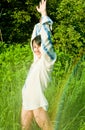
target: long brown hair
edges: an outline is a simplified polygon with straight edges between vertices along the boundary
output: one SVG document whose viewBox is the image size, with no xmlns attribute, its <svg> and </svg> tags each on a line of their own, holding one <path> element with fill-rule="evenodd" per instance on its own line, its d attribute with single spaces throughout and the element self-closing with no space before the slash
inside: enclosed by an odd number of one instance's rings
<svg viewBox="0 0 85 130">
<path fill-rule="evenodd" d="M 39 35 L 35 37 L 32 41 L 32 47 L 34 42 L 39 46 L 41 46 L 41 35 Z"/>
</svg>

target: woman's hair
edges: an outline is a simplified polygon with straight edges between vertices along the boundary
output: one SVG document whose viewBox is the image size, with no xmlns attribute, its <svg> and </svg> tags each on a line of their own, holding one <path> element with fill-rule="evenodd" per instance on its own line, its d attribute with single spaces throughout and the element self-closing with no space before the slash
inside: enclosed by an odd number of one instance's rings
<svg viewBox="0 0 85 130">
<path fill-rule="evenodd" d="M 41 35 L 39 35 L 35 37 L 32 41 L 32 47 L 34 42 L 39 46 L 41 46 Z"/>
</svg>

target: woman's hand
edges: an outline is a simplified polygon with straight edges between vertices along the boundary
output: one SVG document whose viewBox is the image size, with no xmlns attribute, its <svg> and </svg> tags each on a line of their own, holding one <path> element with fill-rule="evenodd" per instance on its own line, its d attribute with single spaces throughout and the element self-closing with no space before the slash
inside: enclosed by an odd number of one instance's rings
<svg viewBox="0 0 85 130">
<path fill-rule="evenodd" d="M 41 12 L 42 17 L 43 16 L 47 15 L 46 8 L 46 0 L 40 0 L 42 1 L 38 4 L 40 5 L 36 7 L 37 10 L 40 14 Z"/>
</svg>

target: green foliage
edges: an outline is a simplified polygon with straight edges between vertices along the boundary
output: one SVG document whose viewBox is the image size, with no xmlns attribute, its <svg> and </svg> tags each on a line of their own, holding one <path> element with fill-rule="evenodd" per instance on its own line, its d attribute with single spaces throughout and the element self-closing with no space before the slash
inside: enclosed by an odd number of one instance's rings
<svg viewBox="0 0 85 130">
<path fill-rule="evenodd" d="M 58 127 L 59 129 L 66 130 L 75 130 L 74 127 L 77 130 L 84 130 L 85 126 L 85 119 L 84 115 L 85 109 L 84 105 L 85 95 L 84 96 L 85 90 L 84 88 L 85 84 L 85 80 L 84 82 L 85 76 L 85 57 L 83 57 L 75 67 L 73 70 L 71 76 L 70 74 L 72 69 L 74 65 L 73 62 L 73 57 L 69 54 L 58 50 L 56 51 L 57 55 L 57 61 L 56 61 L 52 75 L 52 81 L 47 89 L 45 93 L 49 103 L 49 107 L 48 112 L 52 122 L 54 126 Z M 4 130 L 17 130 L 21 129 L 20 121 L 21 105 L 22 101 L 21 100 L 21 93 L 24 82 L 29 69 L 30 65 L 32 62 L 32 52 L 31 52 L 29 44 L 27 45 L 22 46 L 21 44 L 16 45 L 12 45 L 8 47 L 6 43 L 1 42 L 0 46 L 2 49 L 0 56 L 0 107 L 0 129 Z M 39 128 L 34 121 L 32 125 L 33 129 L 39 130 Z M 55 118 L 55 114 L 56 116 L 56 121 Z"/>
<path fill-rule="evenodd" d="M 47 3 L 47 10 L 48 14 L 54 22 L 53 27 L 53 43 L 55 43 L 56 50 L 59 50 L 64 52 L 62 53 L 67 53 L 73 55 L 71 56 L 77 57 L 75 56 L 81 57 L 83 54 L 85 50 L 85 21 L 84 23 L 85 15 L 85 1 L 83 0 L 51 0 L 53 1 L 48 0 Z M 3 41 L 7 43 L 8 44 L 17 44 L 19 43 L 24 44 L 30 40 L 33 28 L 35 24 L 39 21 L 40 15 L 36 10 L 36 5 L 38 5 L 39 1 L 40 0 L 26 0 L 22 1 L 18 0 L 4 0 L 6 1 L 1 1 L 1 21 L 0 23 Z"/>
<path fill-rule="evenodd" d="M 79 51 L 82 50 L 84 54 L 84 52 L 85 46 L 84 48 L 85 40 L 85 25 L 84 21 L 85 17 L 84 12 L 85 14 L 85 2 L 82 0 L 76 1 L 78 0 L 62 0 L 58 7 L 57 11 L 56 20 L 54 26 L 54 42 L 58 44 L 58 48 L 63 51 L 67 51 L 65 52 L 68 53 L 73 54 L 71 55 L 79 54 Z"/>
<path fill-rule="evenodd" d="M 7 129 L 11 130 L 11 129 L 15 130 L 19 130 L 20 128 L 20 121 L 21 103 L 21 87 L 23 86 L 26 75 L 30 65 L 32 61 L 32 53 L 31 53 L 29 45 L 26 45 L 23 47 L 19 44 L 15 46 L 12 45 L 8 48 L 3 47 L 5 51 L 0 55 L 0 88 L 0 129 L 7 130 Z"/>
<path fill-rule="evenodd" d="M 17 0 L 19 1 L 7 0 L 9 1 L 5 0 L 7 1 L 2 1 L 1 4 L 1 29 L 4 42 L 5 40 L 6 42 L 11 44 L 11 42 L 14 43 L 22 42 L 23 43 L 28 41 L 31 36 L 31 35 L 33 28 L 33 27 L 35 23 L 34 22 L 34 18 L 36 23 L 36 17 L 37 13 L 35 13 L 36 9 L 34 4 L 33 1 L 26 1 L 28 0 L 23 1 Z"/>
<path fill-rule="evenodd" d="M 7 50 L 7 44 L 4 42 L 0 42 L 0 54 L 5 51 Z"/>
<path fill-rule="evenodd" d="M 85 79 L 84 81 L 85 77 L 85 56 L 83 56 L 81 60 L 79 62 L 75 67 L 73 70 L 72 74 L 68 77 L 68 81 L 66 78 L 66 83 L 63 89 L 63 92 L 61 96 L 59 105 L 58 110 L 57 116 L 56 119 L 56 128 L 54 129 L 62 130 L 60 129 L 65 130 L 79 130 L 84 128 L 85 118 L 84 114 L 85 112 L 85 106 L 84 102 L 85 98 L 84 92 L 85 94 Z"/>
<path fill-rule="evenodd" d="M 85 21 L 84 23 L 85 15 L 85 0 L 47 0 L 47 10 L 48 14 L 54 22 L 53 27 L 53 41 L 57 55 L 57 58 L 52 75 L 52 82 L 48 85 L 50 86 L 45 93 L 48 99 L 49 103 L 49 108 L 48 112 L 54 125 L 56 126 L 56 130 L 84 130 L 85 128 L 85 115 L 84 117 L 85 109 L 85 104 L 84 106 L 85 98 L 85 56 L 80 60 L 78 64 L 76 64 L 80 57 L 82 57 L 85 52 Z M 29 45 L 24 44 L 29 41 L 30 44 L 30 39 L 33 28 L 35 24 L 39 21 L 40 15 L 36 10 L 36 6 L 39 2 L 39 0 L 22 0 L 24 1 L 16 0 L 4 0 L 0 2 L 1 11 L 1 15 L 0 13 L 1 18 L 0 25 L 2 36 L 4 42 L 0 42 L 0 130 L 17 130 L 21 129 L 20 123 L 21 101 L 21 91 L 29 68 L 32 61 L 32 54 Z M 33 129 L 39 130 L 39 128 L 34 121 L 33 125 Z M 75 68 L 71 71 L 75 64 Z M 56 114 L 56 120 L 54 119 Z"/>
<path fill-rule="evenodd" d="M 26 13 L 24 10 L 20 11 L 16 12 L 18 11 L 14 11 L 14 16 L 13 14 L 14 19 L 16 19 L 15 23 L 16 22 L 19 24 L 24 24 L 22 23 L 29 22 L 30 21 L 30 17 L 28 13 L 27 15 L 27 11 Z"/>
</svg>

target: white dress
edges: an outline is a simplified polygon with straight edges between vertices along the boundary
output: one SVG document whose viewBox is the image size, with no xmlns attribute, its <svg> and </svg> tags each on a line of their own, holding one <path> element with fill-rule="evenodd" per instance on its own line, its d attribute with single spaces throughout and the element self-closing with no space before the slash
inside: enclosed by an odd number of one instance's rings
<svg viewBox="0 0 85 130">
<path fill-rule="evenodd" d="M 35 39 L 33 38 L 40 34 L 41 36 L 42 41 L 41 44 L 41 50 L 42 56 L 39 58 L 37 58 L 34 54 L 34 61 L 32 65 L 31 66 L 29 71 L 24 85 L 22 91 L 22 104 L 24 109 L 27 110 L 33 110 L 38 108 L 41 107 L 45 110 L 47 110 L 48 106 L 48 102 L 45 96 L 44 97 L 44 92 L 47 86 L 47 84 L 50 80 L 50 75 L 53 68 L 53 66 L 56 60 L 56 55 L 54 51 L 51 43 L 49 42 L 51 42 L 50 35 L 50 25 L 52 25 L 52 23 L 51 19 L 47 16 L 46 16 L 42 18 L 42 23 L 39 23 L 35 25 L 32 36 L 32 39 Z M 33 52 L 33 49 L 32 50 Z"/>
</svg>

